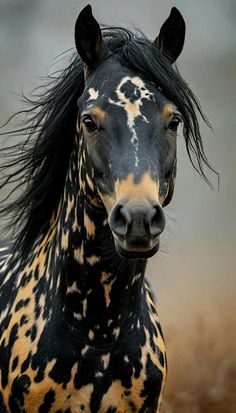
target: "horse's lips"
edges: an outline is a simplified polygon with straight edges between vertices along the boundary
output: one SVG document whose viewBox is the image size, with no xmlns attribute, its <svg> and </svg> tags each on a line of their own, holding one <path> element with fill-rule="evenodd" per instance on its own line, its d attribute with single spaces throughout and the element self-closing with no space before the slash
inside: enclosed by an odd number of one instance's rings
<svg viewBox="0 0 236 413">
<path fill-rule="evenodd" d="M 147 247 L 143 247 L 132 245 L 127 246 L 127 245 L 117 238 L 115 238 L 115 246 L 116 250 L 118 253 L 122 258 L 131 259 L 146 259 L 151 257 L 158 251 L 160 243 L 160 241 L 159 236 L 154 245 Z"/>
</svg>

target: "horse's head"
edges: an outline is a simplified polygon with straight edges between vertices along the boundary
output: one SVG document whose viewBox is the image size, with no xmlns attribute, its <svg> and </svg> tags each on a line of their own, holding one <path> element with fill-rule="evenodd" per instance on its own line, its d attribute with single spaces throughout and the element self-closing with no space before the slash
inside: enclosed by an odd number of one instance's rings
<svg viewBox="0 0 236 413">
<path fill-rule="evenodd" d="M 117 251 L 124 257 L 133 258 L 143 258 L 152 256 L 158 249 L 160 236 L 165 226 L 163 207 L 169 203 L 172 197 L 176 172 L 176 135 L 181 116 L 176 106 L 165 96 L 160 88 L 140 70 L 135 72 L 126 62 L 121 60 L 113 47 L 113 54 L 109 49 L 109 40 L 105 43 L 102 37 L 100 27 L 92 15 L 90 6 L 87 6 L 80 14 L 76 22 L 75 35 L 77 49 L 85 65 L 85 89 L 78 101 L 79 113 L 77 129 L 83 138 L 84 152 L 90 165 L 87 171 L 90 180 L 107 211 L 109 223 L 113 234 Z M 174 8 L 161 29 L 159 35 L 153 44 L 153 59 L 156 59 L 155 51 L 161 52 L 170 63 L 174 62 L 181 52 L 184 43 L 185 25 L 181 14 Z M 137 60 L 144 57 L 137 56 Z"/>
</svg>

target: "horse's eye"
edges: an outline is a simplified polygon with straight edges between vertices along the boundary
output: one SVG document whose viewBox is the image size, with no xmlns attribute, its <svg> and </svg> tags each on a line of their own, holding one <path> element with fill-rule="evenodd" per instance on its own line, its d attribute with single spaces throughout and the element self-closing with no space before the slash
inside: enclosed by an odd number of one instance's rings
<svg viewBox="0 0 236 413">
<path fill-rule="evenodd" d="M 97 128 L 97 126 L 93 119 L 92 119 L 90 115 L 83 115 L 82 117 L 82 121 L 86 128 L 88 132 L 92 132 L 96 130 Z"/>
<path fill-rule="evenodd" d="M 179 116 L 175 116 L 170 122 L 168 126 L 168 130 L 169 129 L 173 131 L 176 132 L 179 124 L 181 121 L 181 117 Z"/>
</svg>

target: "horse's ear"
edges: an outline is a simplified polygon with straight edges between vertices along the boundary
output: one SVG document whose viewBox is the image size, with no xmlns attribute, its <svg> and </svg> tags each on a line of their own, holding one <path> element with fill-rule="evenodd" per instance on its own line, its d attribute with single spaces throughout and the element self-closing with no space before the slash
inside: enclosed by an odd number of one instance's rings
<svg viewBox="0 0 236 413">
<path fill-rule="evenodd" d="M 77 50 L 84 63 L 89 66 L 93 66 L 99 59 L 102 53 L 103 43 L 101 31 L 99 24 L 93 16 L 92 11 L 91 5 L 87 5 L 80 13 L 77 19 L 75 26 L 75 42 Z"/>
<path fill-rule="evenodd" d="M 173 64 L 179 56 L 183 48 L 185 36 L 185 28 L 186 30 L 185 22 L 181 14 L 177 8 L 173 7 L 169 16 L 162 26 L 160 32 L 158 36 L 154 42 L 164 56 Z"/>
</svg>

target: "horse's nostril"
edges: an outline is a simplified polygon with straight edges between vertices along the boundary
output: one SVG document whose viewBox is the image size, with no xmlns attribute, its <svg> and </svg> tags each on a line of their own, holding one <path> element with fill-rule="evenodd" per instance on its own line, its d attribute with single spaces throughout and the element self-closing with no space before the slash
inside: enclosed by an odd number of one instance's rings
<svg viewBox="0 0 236 413">
<path fill-rule="evenodd" d="M 117 204 L 113 209 L 111 213 L 110 220 L 110 225 L 113 232 L 117 235 L 121 236 L 125 236 L 126 235 L 128 230 L 128 226 L 130 222 L 130 215 L 126 209 L 121 204 Z"/>
<path fill-rule="evenodd" d="M 152 236 L 156 236 L 160 235 L 163 231 L 165 227 L 165 216 L 162 208 L 161 205 L 156 205 L 153 207 L 155 210 L 155 212 L 152 217 L 150 221 L 149 228 L 150 233 Z"/>
</svg>

